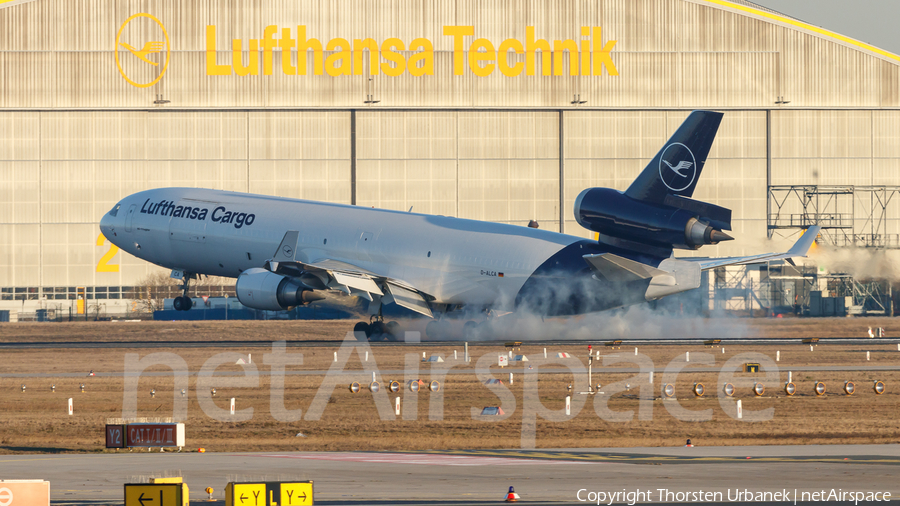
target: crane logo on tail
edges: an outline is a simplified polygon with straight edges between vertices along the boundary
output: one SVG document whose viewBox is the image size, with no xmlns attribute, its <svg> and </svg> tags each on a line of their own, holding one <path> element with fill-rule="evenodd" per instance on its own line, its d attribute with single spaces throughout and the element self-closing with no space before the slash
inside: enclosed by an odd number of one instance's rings
<svg viewBox="0 0 900 506">
<path fill-rule="evenodd" d="M 683 161 L 679 162 L 676 166 L 671 165 L 668 161 L 664 160 L 663 161 L 671 170 L 677 174 L 682 177 L 687 177 L 687 174 L 683 173 L 682 171 L 690 168 L 693 164 L 692 162 Z"/>
<path fill-rule="evenodd" d="M 665 148 L 660 158 L 659 169 L 659 175 L 661 180 L 667 188 L 674 192 L 680 192 L 690 187 L 696 178 L 696 160 L 690 149 L 685 145 L 681 143 L 672 143 Z"/>
</svg>

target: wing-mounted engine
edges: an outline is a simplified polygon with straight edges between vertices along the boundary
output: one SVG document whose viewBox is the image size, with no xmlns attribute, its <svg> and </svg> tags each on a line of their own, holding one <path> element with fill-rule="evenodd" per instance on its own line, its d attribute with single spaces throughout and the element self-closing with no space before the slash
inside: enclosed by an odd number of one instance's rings
<svg viewBox="0 0 900 506">
<path fill-rule="evenodd" d="M 664 248 L 696 249 L 703 246 L 734 239 L 721 230 L 731 230 L 731 210 L 722 207 L 669 194 L 662 203 L 654 203 L 632 199 L 623 193 L 610 188 L 590 188 L 581 192 L 575 202 L 575 217 L 580 225 L 604 236 L 621 240 L 627 243 L 634 243 Z"/>
<path fill-rule="evenodd" d="M 381 275 L 342 261 L 325 258 L 303 263 L 297 259 L 299 231 L 287 231 L 272 259 L 267 261 L 264 268 L 248 269 L 239 276 L 236 286 L 238 297 L 243 304 L 258 309 L 279 310 L 323 299 L 321 295 L 315 294 L 312 290 L 335 290 L 376 303 L 375 307 L 389 303 L 394 303 L 429 317 L 433 316 L 430 304 L 434 297 L 401 280 Z"/>
<path fill-rule="evenodd" d="M 262 310 L 286 310 L 296 306 L 305 305 L 325 298 L 321 295 L 314 293 L 313 289 L 298 279 L 278 274 L 262 268 L 252 268 L 246 270 L 238 277 L 235 288 L 239 301 L 245 306 Z"/>
</svg>

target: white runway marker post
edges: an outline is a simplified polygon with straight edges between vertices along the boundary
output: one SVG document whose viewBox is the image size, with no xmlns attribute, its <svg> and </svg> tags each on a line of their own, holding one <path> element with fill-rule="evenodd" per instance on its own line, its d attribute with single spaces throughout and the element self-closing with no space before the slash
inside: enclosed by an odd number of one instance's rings
<svg viewBox="0 0 900 506">
<path fill-rule="evenodd" d="M 791 383 L 792 383 L 792 371 L 789 371 L 788 374 L 788 382 Z"/>
<path fill-rule="evenodd" d="M 866 356 L 866 360 L 869 361 L 870 361 L 870 351 L 867 351 Z"/>
<path fill-rule="evenodd" d="M 779 361 L 780 361 L 780 351 L 776 351 L 776 362 Z"/>
<path fill-rule="evenodd" d="M 690 362 L 690 356 L 689 352 L 686 352 L 685 358 L 686 362 Z"/>
<path fill-rule="evenodd" d="M 68 415 L 71 416 L 72 416 L 74 412 L 73 405 L 73 400 L 74 399 L 70 398 L 68 400 Z"/>
<path fill-rule="evenodd" d="M 337 353 L 335 350 L 334 355 L 334 362 L 337 362 Z"/>
<path fill-rule="evenodd" d="M 566 416 L 570 416 L 571 414 L 571 396 L 567 396 L 565 400 L 565 412 Z"/>
<path fill-rule="evenodd" d="M 634 352 L 635 356 L 639 355 L 638 354 L 638 347 L 635 347 Z"/>
<path fill-rule="evenodd" d="M 458 350 L 454 350 L 454 360 L 458 360 L 457 351 Z"/>
<path fill-rule="evenodd" d="M 230 401 L 230 414 L 233 415 L 235 414 L 235 398 L 231 398 Z"/>
<path fill-rule="evenodd" d="M 649 374 L 649 383 L 652 384 L 653 384 L 654 371 L 650 371 Z"/>
<path fill-rule="evenodd" d="M 737 400 L 737 417 L 738 419 L 742 419 L 742 402 L 739 398 L 739 400 Z"/>
<path fill-rule="evenodd" d="M 400 397 L 399 396 L 395 398 L 395 415 L 399 416 L 401 413 L 400 401 Z"/>
<path fill-rule="evenodd" d="M 508 380 L 510 385 L 512 385 L 514 380 L 513 375 L 513 373 L 509 373 L 509 380 Z"/>
<path fill-rule="evenodd" d="M 369 352 L 367 350 L 365 353 L 365 357 L 364 361 L 368 361 Z"/>
<path fill-rule="evenodd" d="M 543 350 L 545 360 L 547 357 L 547 349 L 545 348 Z M 898 350 L 900 350 L 900 344 L 898 344 Z"/>
</svg>

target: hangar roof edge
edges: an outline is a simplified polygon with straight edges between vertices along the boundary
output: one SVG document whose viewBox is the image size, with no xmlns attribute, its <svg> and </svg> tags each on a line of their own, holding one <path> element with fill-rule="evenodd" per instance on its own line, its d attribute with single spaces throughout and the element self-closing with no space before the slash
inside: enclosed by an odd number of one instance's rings
<svg viewBox="0 0 900 506">
<path fill-rule="evenodd" d="M 715 0 L 687 0 L 694 3 L 712 5 L 738 11 L 778 22 L 817 34 L 872 53 L 900 65 L 900 56 L 890 52 L 871 45 L 837 33 L 790 17 L 745 1 Z"/>
</svg>

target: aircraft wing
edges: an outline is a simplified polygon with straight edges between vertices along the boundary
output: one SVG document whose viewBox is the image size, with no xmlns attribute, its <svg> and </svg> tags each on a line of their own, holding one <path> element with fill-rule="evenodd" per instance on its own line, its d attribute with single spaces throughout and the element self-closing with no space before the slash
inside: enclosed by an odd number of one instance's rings
<svg viewBox="0 0 900 506">
<path fill-rule="evenodd" d="M 274 257 L 267 262 L 269 270 L 299 277 L 300 281 L 316 289 L 332 289 L 373 301 L 373 295 L 380 297 L 383 304 L 393 302 L 401 306 L 429 317 L 434 317 L 427 301 L 434 300 L 433 296 L 418 289 L 405 281 L 378 274 L 346 262 L 324 258 L 306 263 L 295 260 L 296 245 L 299 234 L 295 231 L 289 231 L 285 235 Z"/>
<path fill-rule="evenodd" d="M 820 226 L 813 226 L 806 230 L 793 246 L 787 252 L 781 253 L 770 253 L 741 257 L 703 258 L 683 258 L 679 260 L 699 263 L 701 270 L 707 270 L 730 265 L 744 265 L 758 263 L 762 263 L 775 260 L 789 260 L 795 257 L 806 257 L 808 251 L 820 231 Z"/>
</svg>

